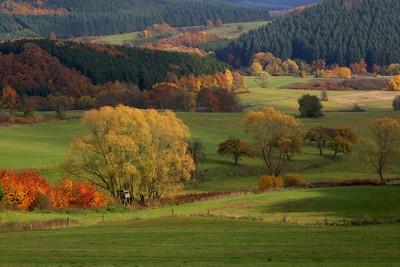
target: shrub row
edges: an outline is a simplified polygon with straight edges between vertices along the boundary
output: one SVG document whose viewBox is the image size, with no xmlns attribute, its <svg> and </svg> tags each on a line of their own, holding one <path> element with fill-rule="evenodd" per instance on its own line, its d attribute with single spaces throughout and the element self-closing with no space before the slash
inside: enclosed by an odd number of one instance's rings
<svg viewBox="0 0 400 267">
<path fill-rule="evenodd" d="M 9 209 L 16 210 L 30 210 L 39 209 L 44 210 L 54 208 L 56 209 L 74 207 L 79 208 L 98 208 L 103 207 L 107 204 L 108 200 L 107 196 L 101 192 L 93 185 L 89 183 L 81 181 L 74 181 L 68 178 L 64 178 L 61 184 L 51 187 L 41 175 L 34 171 L 29 170 L 27 171 L 4 171 L 0 172 L 0 185 L 2 189 L 3 199 L 0 192 L 0 198 L 4 206 Z"/>
</svg>

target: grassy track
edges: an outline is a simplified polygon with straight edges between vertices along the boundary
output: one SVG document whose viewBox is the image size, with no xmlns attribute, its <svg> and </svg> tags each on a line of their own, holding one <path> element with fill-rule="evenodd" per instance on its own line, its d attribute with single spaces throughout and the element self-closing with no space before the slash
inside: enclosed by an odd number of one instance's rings
<svg viewBox="0 0 400 267">
<path fill-rule="evenodd" d="M 96 266 L 246 266 L 396 266 L 400 260 L 400 233 L 398 225 L 388 225 L 357 227 L 310 227 L 273 225 L 257 222 L 193 217 L 191 218 L 164 218 L 141 221 L 57 230 L 0 234 L 0 264 L 7 266 L 33 265 L 56 266 L 70 265 L 77 266 L 85 265 Z"/>
</svg>

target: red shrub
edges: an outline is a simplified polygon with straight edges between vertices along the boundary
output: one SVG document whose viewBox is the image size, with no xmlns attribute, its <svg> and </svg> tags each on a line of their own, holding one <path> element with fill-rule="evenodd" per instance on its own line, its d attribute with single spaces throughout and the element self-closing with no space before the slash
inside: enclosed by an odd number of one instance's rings
<svg viewBox="0 0 400 267">
<path fill-rule="evenodd" d="M 52 193 L 53 208 L 66 208 L 70 207 L 83 208 L 87 208 L 91 207 L 98 208 L 103 207 L 108 203 L 108 198 L 93 185 L 89 183 L 80 181 L 74 181 L 68 178 L 64 178 L 63 182 L 59 186 L 55 187 Z"/>
<path fill-rule="evenodd" d="M 51 190 L 50 186 L 47 183 L 44 178 L 37 173 L 33 171 L 4 171 L 0 173 L 0 182 L 3 189 L 4 195 L 3 201 L 5 205 L 12 209 L 21 210 L 33 210 L 39 196 L 47 196 L 50 194 Z"/>
</svg>

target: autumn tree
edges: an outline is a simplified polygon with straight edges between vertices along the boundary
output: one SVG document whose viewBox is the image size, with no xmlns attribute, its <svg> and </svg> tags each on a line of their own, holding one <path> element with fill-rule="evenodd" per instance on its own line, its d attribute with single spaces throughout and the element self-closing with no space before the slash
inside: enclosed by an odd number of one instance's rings
<svg viewBox="0 0 400 267">
<path fill-rule="evenodd" d="M 288 156 L 300 151 L 303 144 L 303 136 L 302 123 L 292 116 L 286 115 L 277 111 L 271 107 L 266 107 L 259 111 L 250 111 L 246 116 L 244 120 L 245 131 L 253 137 L 255 141 L 254 146 L 258 155 L 263 161 L 270 175 L 279 176 L 286 164 L 291 159 Z"/>
<path fill-rule="evenodd" d="M 322 112 L 321 111 L 322 107 L 323 107 L 320 100 L 317 96 L 307 94 L 298 99 L 299 109 L 300 112 L 302 117 L 318 117 L 322 116 Z"/>
<path fill-rule="evenodd" d="M 239 138 L 229 137 L 227 140 L 219 144 L 218 153 L 219 154 L 223 156 L 225 156 L 232 157 L 234 161 L 234 165 L 238 165 L 239 160 L 243 157 L 253 157 L 255 154 L 251 144 L 240 139 Z"/>
<path fill-rule="evenodd" d="M 346 154 L 350 154 L 352 151 L 352 144 L 356 142 L 357 141 L 357 137 L 356 136 L 351 129 L 340 128 L 338 129 L 334 129 L 330 131 L 331 133 L 330 139 L 328 142 L 328 146 L 333 152 L 332 159 L 336 158 L 337 154 L 341 153 Z"/>
<path fill-rule="evenodd" d="M 319 126 L 321 127 L 316 127 L 309 130 L 305 136 L 305 140 L 310 143 L 315 144 L 319 150 L 319 154 L 323 156 L 323 149 L 331 138 L 331 130 L 327 128 L 323 127 Z"/>
<path fill-rule="evenodd" d="M 394 119 L 388 118 L 382 118 L 375 121 L 372 128 L 373 132 L 373 138 L 375 142 L 374 148 L 369 153 L 368 160 L 374 167 L 382 183 L 385 183 L 385 173 L 390 165 L 390 164 L 394 162 L 394 158 L 396 151 L 400 150 L 400 122 Z"/>
<path fill-rule="evenodd" d="M 351 72 L 357 75 L 365 75 L 369 72 L 367 70 L 368 65 L 366 63 L 364 59 L 360 59 L 358 63 L 354 63 L 350 66 Z"/>
<path fill-rule="evenodd" d="M 257 62 L 255 62 L 250 66 L 250 70 L 252 75 L 256 75 L 260 74 L 263 70 L 263 68 L 261 64 Z"/>
<path fill-rule="evenodd" d="M 83 121 L 88 133 L 84 136 L 77 138 L 71 145 L 71 154 L 67 159 L 64 166 L 68 173 L 86 178 L 94 184 L 107 191 L 114 197 L 118 197 L 121 191 L 129 191 L 134 200 L 139 201 L 143 204 L 159 199 L 163 196 L 181 189 L 183 185 L 182 182 L 191 178 L 191 174 L 194 169 L 193 159 L 188 152 L 188 146 L 187 141 L 190 134 L 188 129 L 180 119 L 171 111 L 159 112 L 155 110 L 141 110 L 120 105 L 114 108 L 110 107 L 103 107 L 98 110 L 87 111 L 84 116 Z"/>
<path fill-rule="evenodd" d="M 396 75 L 396 76 L 392 78 L 389 82 L 389 89 L 393 91 L 400 91 L 400 75 Z"/>
<path fill-rule="evenodd" d="M 1 101 L 3 109 L 8 110 L 10 115 L 10 116 L 14 116 L 17 108 L 18 100 L 18 95 L 16 91 L 16 90 L 9 86 L 5 86 L 2 91 Z"/>
</svg>

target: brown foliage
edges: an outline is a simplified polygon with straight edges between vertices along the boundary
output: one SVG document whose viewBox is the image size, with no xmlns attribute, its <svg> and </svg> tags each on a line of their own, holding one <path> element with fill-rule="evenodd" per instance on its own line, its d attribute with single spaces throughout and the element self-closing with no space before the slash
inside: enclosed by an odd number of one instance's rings
<svg viewBox="0 0 400 267">
<path fill-rule="evenodd" d="M 52 56 L 35 44 L 31 44 L 20 54 L 16 55 L 12 54 L 6 55 L 0 54 L 0 64 L 3 68 L 0 68 L 0 83 L 9 85 L 17 90 L 22 89 L 26 92 L 33 91 L 41 91 L 44 85 L 49 92 L 57 88 L 60 94 L 73 96 L 79 96 L 92 94 L 93 90 L 93 86 L 90 80 L 82 75 L 77 71 L 66 67 L 60 63 L 58 59 Z"/>
<path fill-rule="evenodd" d="M 283 179 L 284 185 L 286 187 L 300 187 L 304 185 L 305 184 L 303 179 L 300 175 L 292 173 L 289 173 L 285 175 Z"/>
<path fill-rule="evenodd" d="M 262 176 L 259 181 L 259 183 L 258 187 L 260 191 L 267 191 L 269 190 L 282 188 L 284 183 L 282 178 L 273 176 Z"/>
</svg>

